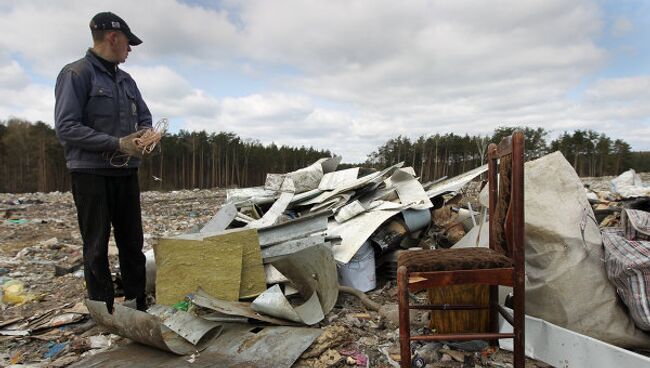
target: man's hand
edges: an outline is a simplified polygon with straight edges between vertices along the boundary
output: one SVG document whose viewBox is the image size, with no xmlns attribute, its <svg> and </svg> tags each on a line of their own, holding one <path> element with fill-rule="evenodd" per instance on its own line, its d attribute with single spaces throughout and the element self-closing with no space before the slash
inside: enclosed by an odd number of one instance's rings
<svg viewBox="0 0 650 368">
<path fill-rule="evenodd" d="M 119 149 L 120 151 L 129 155 L 138 157 L 142 157 L 142 149 L 138 147 L 136 143 L 135 144 L 135 139 L 140 137 L 144 132 L 146 130 L 140 130 L 119 139 Z"/>
</svg>

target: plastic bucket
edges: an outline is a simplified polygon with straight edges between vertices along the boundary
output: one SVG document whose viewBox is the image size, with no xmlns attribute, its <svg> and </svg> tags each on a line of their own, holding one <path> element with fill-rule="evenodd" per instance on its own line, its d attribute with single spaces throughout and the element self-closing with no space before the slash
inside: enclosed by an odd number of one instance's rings
<svg viewBox="0 0 650 368">
<path fill-rule="evenodd" d="M 372 290 L 376 288 L 376 275 L 374 251 L 370 241 L 366 241 L 351 260 L 346 264 L 339 264 L 338 271 L 339 284 L 352 287 L 364 292 Z"/>
</svg>

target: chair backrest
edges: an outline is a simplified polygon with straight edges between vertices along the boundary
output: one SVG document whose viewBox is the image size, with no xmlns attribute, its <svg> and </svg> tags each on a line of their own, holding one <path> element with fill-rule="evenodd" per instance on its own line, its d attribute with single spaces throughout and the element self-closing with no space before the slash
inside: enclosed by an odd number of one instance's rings
<svg viewBox="0 0 650 368">
<path fill-rule="evenodd" d="M 498 251 L 513 259 L 515 266 L 523 264 L 524 260 L 524 134 L 518 130 L 510 136 L 506 137 L 497 145 L 493 143 L 489 145 L 488 150 L 489 214 L 489 242 L 490 248 Z"/>
</svg>

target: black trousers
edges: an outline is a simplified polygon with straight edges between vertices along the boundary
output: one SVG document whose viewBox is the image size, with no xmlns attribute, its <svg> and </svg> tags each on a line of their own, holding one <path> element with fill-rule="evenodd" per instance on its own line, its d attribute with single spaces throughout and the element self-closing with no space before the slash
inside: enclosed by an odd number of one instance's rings
<svg viewBox="0 0 650 368">
<path fill-rule="evenodd" d="M 108 243 L 112 223 L 115 241 L 119 251 L 119 263 L 124 287 L 125 299 L 137 299 L 138 308 L 145 305 L 145 257 L 142 251 L 143 241 L 140 201 L 140 194 L 137 170 L 125 176 L 106 176 L 75 172 L 71 173 L 72 192 L 77 210 L 79 227 L 83 242 L 84 275 L 89 298 L 93 300 L 105 301 L 110 312 L 113 308 L 114 290 L 108 260 Z"/>
</svg>

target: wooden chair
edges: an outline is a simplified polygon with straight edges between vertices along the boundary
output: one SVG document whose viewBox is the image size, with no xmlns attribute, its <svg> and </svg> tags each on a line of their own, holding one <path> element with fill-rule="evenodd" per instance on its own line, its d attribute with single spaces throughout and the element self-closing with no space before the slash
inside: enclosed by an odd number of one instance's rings
<svg viewBox="0 0 650 368">
<path fill-rule="evenodd" d="M 524 137 L 522 131 L 518 131 L 503 139 L 499 145 L 491 144 L 488 149 L 489 217 L 489 248 L 432 249 L 402 252 L 398 258 L 398 269 L 397 273 L 401 367 L 411 368 L 411 341 L 462 341 L 478 339 L 487 340 L 493 345 L 498 345 L 498 339 L 514 338 L 514 368 L 523 368 L 525 363 L 524 340 L 525 303 L 524 298 L 525 287 L 524 232 Z M 486 333 L 463 333 L 410 336 L 409 309 L 432 310 L 470 310 L 489 309 L 489 321 L 490 331 Z M 460 284 L 478 284 L 489 285 L 489 306 L 473 305 L 409 305 L 409 293 L 414 293 L 425 289 Z M 514 290 L 514 304 L 512 315 L 498 303 L 498 285 L 511 286 Z M 498 333 L 498 312 L 513 326 L 513 333 Z"/>
</svg>

